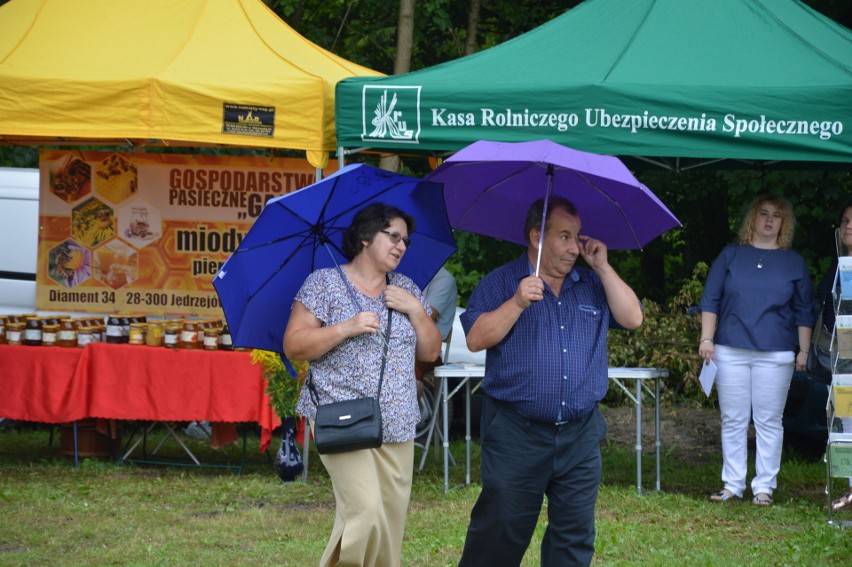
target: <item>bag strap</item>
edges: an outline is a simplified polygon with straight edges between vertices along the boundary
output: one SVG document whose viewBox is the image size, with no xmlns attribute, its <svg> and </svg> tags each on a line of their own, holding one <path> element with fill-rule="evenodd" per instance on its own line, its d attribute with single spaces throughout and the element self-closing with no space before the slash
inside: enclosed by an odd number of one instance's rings
<svg viewBox="0 0 852 567">
<path fill-rule="evenodd" d="M 380 400 L 384 374 L 387 358 L 387 353 L 389 345 L 392 319 L 392 315 L 393 309 L 388 308 L 388 319 L 384 343 L 384 348 L 382 356 L 382 363 L 376 399 Z M 389 282 L 389 276 L 388 278 L 388 284 Z"/>
<path fill-rule="evenodd" d="M 383 382 L 384 374 L 387 358 L 387 353 L 390 341 L 392 322 L 392 315 L 393 309 L 388 308 L 388 319 L 386 328 L 382 358 L 382 362 L 376 398 L 378 400 L 380 399 Z M 312 400 L 318 408 L 320 405 L 317 392 L 313 383 L 313 375 L 309 367 L 309 374 L 307 383 Z M 386 274 L 386 282 L 389 286 L 390 282 L 389 275 Z M 356 308 L 360 307 L 355 299 L 352 295 L 353 302 L 356 302 Z M 348 284 L 344 277 L 344 284 Z M 343 276 L 342 270 L 341 275 Z"/>
</svg>

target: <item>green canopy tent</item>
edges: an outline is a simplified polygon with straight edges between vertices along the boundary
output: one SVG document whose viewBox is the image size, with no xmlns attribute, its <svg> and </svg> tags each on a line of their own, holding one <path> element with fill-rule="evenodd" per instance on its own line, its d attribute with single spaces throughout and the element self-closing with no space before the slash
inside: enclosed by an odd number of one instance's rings
<svg viewBox="0 0 852 567">
<path fill-rule="evenodd" d="M 545 138 L 589 152 L 634 157 L 675 169 L 726 159 L 766 162 L 852 162 L 852 32 L 795 0 L 590 0 L 527 33 L 488 50 L 419 71 L 394 76 L 346 78 L 336 86 L 336 133 L 342 154 L 365 147 L 398 153 L 436 153 L 456 150 L 476 140 L 517 141 Z"/>
</svg>

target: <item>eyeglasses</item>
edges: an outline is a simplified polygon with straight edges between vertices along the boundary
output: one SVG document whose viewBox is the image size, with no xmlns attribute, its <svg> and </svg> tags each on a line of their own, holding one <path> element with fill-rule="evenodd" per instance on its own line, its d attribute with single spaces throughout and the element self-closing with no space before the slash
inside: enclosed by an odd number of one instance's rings
<svg viewBox="0 0 852 567">
<path fill-rule="evenodd" d="M 379 231 L 386 234 L 394 245 L 395 245 L 402 241 L 406 247 L 406 248 L 410 248 L 411 241 L 409 237 L 403 236 L 399 233 L 395 232 L 390 232 L 386 230 Z"/>
</svg>

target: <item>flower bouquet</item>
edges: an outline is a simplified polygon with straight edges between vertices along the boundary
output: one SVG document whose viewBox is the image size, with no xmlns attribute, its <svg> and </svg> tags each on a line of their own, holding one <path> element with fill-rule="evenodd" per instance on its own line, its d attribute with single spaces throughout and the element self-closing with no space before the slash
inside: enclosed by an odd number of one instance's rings
<svg viewBox="0 0 852 567">
<path fill-rule="evenodd" d="M 295 419 L 297 402 L 308 371 L 308 363 L 304 361 L 286 361 L 278 353 L 256 349 L 251 351 L 251 359 L 254 364 L 260 364 L 263 369 L 263 375 L 266 381 L 266 389 L 273 409 L 282 420 L 282 441 L 274 462 L 274 467 L 281 480 L 287 482 L 294 480 L 303 470 L 303 464 L 295 440 Z M 295 375 L 291 374 L 291 369 L 295 371 Z"/>
</svg>

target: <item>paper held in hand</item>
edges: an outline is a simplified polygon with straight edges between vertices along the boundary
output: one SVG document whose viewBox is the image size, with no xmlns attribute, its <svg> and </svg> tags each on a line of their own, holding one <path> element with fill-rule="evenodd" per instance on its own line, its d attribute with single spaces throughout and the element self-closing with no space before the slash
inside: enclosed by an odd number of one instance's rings
<svg viewBox="0 0 852 567">
<path fill-rule="evenodd" d="M 707 397 L 709 397 L 715 380 L 715 376 L 717 371 L 717 367 L 715 363 L 711 358 L 706 363 L 702 363 L 702 368 L 698 378 L 704 392 Z"/>
</svg>

